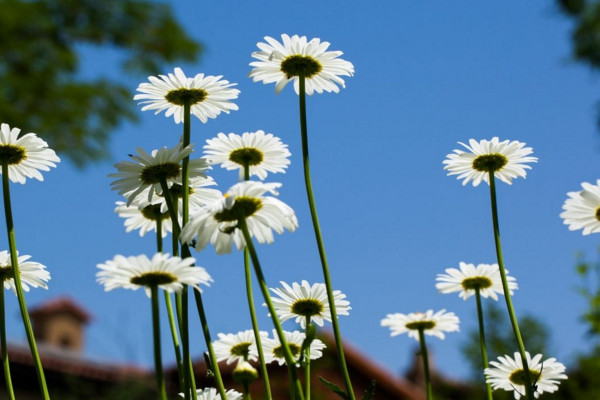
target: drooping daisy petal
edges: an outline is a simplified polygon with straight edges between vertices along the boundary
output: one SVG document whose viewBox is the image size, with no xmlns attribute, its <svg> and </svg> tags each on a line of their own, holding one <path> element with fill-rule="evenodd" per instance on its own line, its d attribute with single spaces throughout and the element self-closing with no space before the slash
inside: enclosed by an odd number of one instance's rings
<svg viewBox="0 0 600 400">
<path fill-rule="evenodd" d="M 197 389 L 196 400 L 222 400 L 219 393 L 218 393 L 217 389 L 213 388 L 206 388 L 202 389 Z M 226 392 L 225 394 L 227 398 L 226 400 L 242 400 L 244 395 L 232 389 Z M 183 398 L 185 397 L 183 393 L 180 393 L 179 396 Z"/>
<path fill-rule="evenodd" d="M 219 339 L 213 342 L 213 346 L 217 360 L 218 361 L 227 361 L 227 364 L 231 364 L 235 362 L 254 360 L 258 360 L 258 354 L 253 330 L 247 330 L 232 334 L 227 334 L 219 333 L 218 336 Z M 268 337 L 268 333 L 263 331 L 259 332 L 261 338 L 261 342 Z"/>
<path fill-rule="evenodd" d="M 24 184 L 27 178 L 34 178 L 43 182 L 43 177 L 40 171 L 49 171 L 51 167 L 56 167 L 56 163 L 60 162 L 60 159 L 52 149 L 48 148 L 48 144 L 34 133 L 28 133 L 19 137 L 20 129 L 16 128 L 12 128 L 6 123 L 0 124 L 0 166 L 3 161 L 7 162 L 9 178 L 12 182 Z"/>
<path fill-rule="evenodd" d="M 324 320 L 331 321 L 331 311 L 328 300 L 326 286 L 322 283 L 317 283 L 310 285 L 305 279 L 299 284 L 295 282 L 291 286 L 284 282 L 280 282 L 283 287 L 281 288 L 270 289 L 276 297 L 271 298 L 280 321 L 283 322 L 289 319 L 293 319 L 300 324 L 302 328 L 306 328 L 306 322 L 307 318 L 319 326 L 324 326 Z M 349 301 L 344 299 L 347 296 L 338 290 L 333 291 L 335 307 L 337 315 L 349 315 L 350 305 Z"/>
<path fill-rule="evenodd" d="M 477 265 L 460 262 L 460 270 L 453 268 L 449 268 L 445 270 L 446 274 L 438 274 L 436 287 L 440 293 L 447 293 L 460 292 L 459 296 L 465 300 L 474 295 L 477 289 L 479 289 L 480 295 L 485 298 L 490 297 L 497 301 L 498 297 L 497 294 L 503 295 L 503 286 L 498 264 L 481 264 Z M 518 288 L 515 278 L 511 276 L 507 276 L 510 295 L 513 291 Z"/>
<path fill-rule="evenodd" d="M 514 392 L 514 398 L 519 399 L 526 396 L 525 385 L 525 375 L 522 360 L 519 353 L 515 351 L 513 359 L 508 355 L 498 357 L 498 361 L 490 361 L 491 367 L 485 369 L 484 373 L 486 377 L 486 381 L 491 385 L 494 390 L 501 389 Z M 539 354 L 532 358 L 528 352 L 526 352 L 527 363 L 534 388 L 534 394 L 537 399 L 542 393 L 547 392 L 551 393 L 558 390 L 559 380 L 566 379 L 565 371 L 565 366 L 554 358 L 550 358 L 541 362 L 543 356 Z"/>
<path fill-rule="evenodd" d="M 180 292 L 185 284 L 201 291 L 200 284 L 208 286 L 213 280 L 203 267 L 193 266 L 195 259 L 191 257 L 183 259 L 164 253 L 157 253 L 150 259 L 144 255 L 126 257 L 118 255 L 102 264 L 98 264 L 99 271 L 96 275 L 98 282 L 104 286 L 106 291 L 121 288 L 136 290 L 141 287 L 146 288 L 146 293 L 150 295 L 150 287 L 154 285 L 169 292 Z"/>
<path fill-rule="evenodd" d="M 138 155 L 130 155 L 135 162 L 126 161 L 115 164 L 118 172 L 109 174 L 109 177 L 118 178 L 111 183 L 112 190 L 116 190 L 127 198 L 127 206 L 131 204 L 141 192 L 147 191 L 147 201 L 151 203 L 154 195 L 162 193 L 160 179 L 165 179 L 169 188 L 182 182 L 182 170 L 181 163 L 184 158 L 190 155 L 192 148 L 191 144 L 182 150 L 180 144 L 170 149 L 166 147 L 158 150 L 154 150 L 149 154 L 140 148 L 137 149 Z M 189 160 L 189 177 L 207 177 L 204 173 L 209 167 L 203 158 Z"/>
<path fill-rule="evenodd" d="M 261 130 L 254 132 L 244 132 L 241 136 L 234 133 L 225 134 L 220 132 L 217 137 L 206 141 L 208 143 L 204 147 L 206 158 L 211 165 L 219 164 L 228 170 L 233 170 L 238 169 L 240 172 L 240 180 L 244 178 L 244 167 L 248 164 L 250 176 L 256 175 L 259 179 L 264 180 L 269 172 L 273 173 L 284 172 L 287 167 L 290 163 L 289 158 L 291 154 L 288 150 L 287 145 L 283 144 L 280 139 L 269 133 L 267 134 Z"/>
<path fill-rule="evenodd" d="M 585 182 L 582 183 L 583 190 L 576 192 L 567 192 L 568 198 L 563 205 L 563 211 L 559 216 L 564 219 L 564 224 L 568 225 L 569 230 L 574 230 L 583 229 L 582 235 L 600 232 L 600 179 L 598 179 L 595 185 Z"/>
<path fill-rule="evenodd" d="M 407 314 L 396 313 L 387 315 L 381 322 L 381 326 L 388 326 L 391 331 L 391 336 L 395 336 L 404 333 L 408 333 L 409 337 L 419 340 L 419 329 L 423 329 L 424 334 L 435 336 L 441 339 L 445 338 L 444 332 L 450 332 L 459 331 L 459 319 L 453 312 L 448 312 L 444 309 L 435 313 L 431 309 L 423 313 L 419 312 Z"/>
<path fill-rule="evenodd" d="M 249 75 L 254 82 L 261 81 L 266 84 L 275 83 L 275 90 L 278 94 L 290 81 L 294 80 L 294 89 L 299 95 L 299 76 L 303 74 L 306 83 L 305 87 L 307 95 L 312 95 L 314 91 L 318 93 L 327 92 L 339 92 L 339 86 L 345 87 L 345 83 L 341 76 L 354 76 L 354 67 L 350 62 L 337 58 L 343 54 L 341 51 L 326 51 L 330 47 L 330 42 L 321 42 L 319 38 L 313 38 L 309 42 L 305 36 L 281 34 L 282 43 L 271 37 L 264 38 L 267 43 L 257 42 L 258 51 L 251 54 L 257 60 L 250 63 L 253 68 Z"/>
<path fill-rule="evenodd" d="M 181 68 L 175 68 L 174 73 L 157 77 L 152 76 L 148 77 L 149 83 L 141 83 L 136 90 L 141 93 L 134 96 L 134 100 L 141 100 L 142 111 L 151 110 L 156 110 L 155 114 L 165 111 L 165 117 L 173 116 L 176 123 L 181 123 L 184 118 L 184 101 L 189 101 L 191 105 L 190 114 L 194 115 L 204 123 L 210 118 L 215 118 L 222 112 L 229 113 L 230 110 L 238 110 L 238 106 L 230 101 L 238 98 L 240 90 L 230 88 L 236 85 L 225 80 L 221 80 L 222 76 L 211 76 L 200 73 L 193 77 L 186 77 Z"/>
<path fill-rule="evenodd" d="M 241 231 L 237 228 L 238 219 L 243 215 L 251 235 L 260 243 L 270 243 L 274 242 L 273 231 L 281 234 L 284 230 L 293 231 L 297 228 L 298 224 L 294 211 L 284 203 L 274 197 L 265 196 L 265 192 L 276 195 L 281 183 L 265 183 L 254 181 L 245 181 L 232 186 L 227 193 L 218 200 L 196 211 L 182 230 L 180 240 L 185 243 L 191 242 L 197 236 L 195 248 L 200 251 L 210 242 L 215 247 L 217 254 L 230 253 L 234 242 L 238 250 L 242 250 L 246 245 Z"/>
<path fill-rule="evenodd" d="M 29 291 L 30 286 L 34 288 L 40 287 L 48 290 L 47 281 L 51 280 L 50 274 L 44 265 L 36 262 L 28 261 L 32 256 L 27 255 L 19 256 L 17 253 L 17 258 L 21 282 L 21 286 L 24 291 Z M 16 289 L 14 281 L 14 273 L 10 257 L 10 253 L 6 251 L 0 251 L 0 279 L 6 289 L 11 289 L 16 293 Z"/>
<path fill-rule="evenodd" d="M 279 365 L 285 365 L 285 360 L 283 348 L 279 340 L 276 330 L 273 330 L 273 338 L 266 338 L 262 341 L 264 354 L 266 363 L 277 361 Z M 301 356 L 300 352 L 305 338 L 305 333 L 298 331 L 289 332 L 287 331 L 283 331 L 286 341 L 295 360 L 299 360 Z M 320 339 L 315 339 L 311 342 L 310 349 L 310 359 L 314 360 L 322 357 L 322 351 L 327 347 Z"/>
<path fill-rule="evenodd" d="M 532 168 L 525 163 L 537 162 L 538 158 L 529 156 L 533 152 L 531 147 L 525 147 L 525 143 L 507 140 L 500 142 L 498 137 L 493 137 L 490 141 L 486 140 L 477 141 L 470 138 L 469 145 L 459 142 L 467 151 L 456 149 L 443 161 L 444 169 L 448 171 L 448 175 L 458 175 L 457 179 L 463 179 L 463 186 L 472 181 L 473 186 L 477 186 L 483 181 L 489 184 L 489 171 L 493 171 L 495 177 L 508 184 L 512 184 L 512 179 L 519 177 L 526 178 L 526 169 Z"/>
</svg>

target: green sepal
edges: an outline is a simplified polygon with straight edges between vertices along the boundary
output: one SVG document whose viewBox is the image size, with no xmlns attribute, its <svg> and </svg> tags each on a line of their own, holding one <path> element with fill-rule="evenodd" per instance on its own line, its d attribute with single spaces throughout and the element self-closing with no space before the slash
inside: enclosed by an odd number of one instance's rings
<svg viewBox="0 0 600 400">
<path fill-rule="evenodd" d="M 207 368 L 207 372 L 206 376 L 210 378 L 214 377 L 215 376 L 213 370 L 211 360 L 208 353 L 205 352 L 203 355 L 204 356 L 205 364 Z"/>
</svg>

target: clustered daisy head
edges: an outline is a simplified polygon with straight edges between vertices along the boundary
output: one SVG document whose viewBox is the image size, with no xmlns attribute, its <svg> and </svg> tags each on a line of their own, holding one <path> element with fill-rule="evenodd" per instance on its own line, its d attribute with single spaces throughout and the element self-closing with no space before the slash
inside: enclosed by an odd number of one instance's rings
<svg viewBox="0 0 600 400">
<path fill-rule="evenodd" d="M 44 265 L 36 262 L 28 261 L 32 256 L 27 255 L 19 256 L 17 253 L 17 258 L 20 275 L 22 289 L 29 292 L 29 286 L 35 288 L 40 287 L 48 290 L 47 282 L 50 280 L 50 274 Z M 9 252 L 5 251 L 0 251 L 0 279 L 6 289 L 12 289 L 16 294 L 16 289 L 14 281 L 14 272 Z"/>
<path fill-rule="evenodd" d="M 269 173 L 284 172 L 290 163 L 289 159 L 291 155 L 287 145 L 283 144 L 279 138 L 260 130 L 255 132 L 245 132 L 241 135 L 230 133 L 226 135 L 220 132 L 216 138 L 207 140 L 204 149 L 209 164 L 219 164 L 228 170 L 239 169 L 241 180 L 244 176 L 244 168 L 249 167 L 249 176 L 256 176 L 263 181 Z"/>
<path fill-rule="evenodd" d="M 117 179 L 110 183 L 112 188 L 127 198 L 127 206 L 131 204 L 136 197 L 143 192 L 147 193 L 147 201 L 152 202 L 154 194 L 162 194 L 161 179 L 165 180 L 169 189 L 174 185 L 180 185 L 182 178 L 182 170 L 181 163 L 183 159 L 189 156 L 192 151 L 191 145 L 182 149 L 180 144 L 172 148 L 163 147 L 162 149 L 154 150 L 149 154 L 140 148 L 137 149 L 138 155 L 130 155 L 134 162 L 126 161 L 114 164 L 119 171 L 108 175 Z M 189 177 L 206 177 L 204 173 L 209 167 L 204 159 L 189 160 Z"/>
<path fill-rule="evenodd" d="M 227 334 L 219 333 L 218 336 L 219 339 L 213 342 L 213 346 L 216 357 L 218 361 L 227 361 L 227 364 L 238 362 L 258 359 L 258 353 L 254 334 L 253 330 L 247 330 L 232 334 Z M 259 332 L 261 338 L 261 342 L 268 337 L 268 333 L 263 331 Z"/>
<path fill-rule="evenodd" d="M 277 361 L 279 365 L 284 365 L 285 363 L 284 349 L 279 340 L 276 330 L 273 330 L 273 338 L 267 338 L 262 341 L 264 354 L 266 363 Z M 286 341 L 294 359 L 298 361 L 302 355 L 300 354 L 305 337 L 305 333 L 298 331 L 289 332 L 287 331 L 283 331 Z M 320 339 L 314 339 L 310 345 L 310 359 L 314 360 L 322 357 L 322 353 L 326 346 Z"/>
<path fill-rule="evenodd" d="M 281 34 L 282 42 L 268 36 L 264 38 L 266 43 L 260 42 L 256 44 L 260 51 L 252 53 L 252 57 L 257 60 L 250 63 L 253 68 L 249 75 L 255 82 L 262 81 L 266 84 L 271 83 L 276 83 L 275 90 L 278 94 L 290 81 L 294 80 L 294 89 L 299 95 L 299 77 L 304 76 L 306 84 L 305 89 L 307 94 L 327 92 L 339 92 L 339 86 L 345 87 L 345 81 L 339 76 L 354 76 L 354 67 L 350 62 L 337 58 L 343 54 L 341 51 L 326 51 L 330 47 L 330 42 L 321 42 L 319 38 L 314 38 L 308 41 L 306 37 L 295 35 L 291 37 L 286 34 Z"/>
<path fill-rule="evenodd" d="M 444 169 L 448 171 L 448 175 L 458 175 L 457 179 L 463 179 L 463 186 L 472 181 L 473 186 L 477 186 L 483 181 L 489 184 L 489 173 L 493 172 L 495 177 L 508 184 L 512 184 L 512 179 L 519 177 L 526 178 L 526 169 L 532 168 L 525 163 L 537 162 L 538 158 L 530 156 L 533 151 L 531 147 L 526 147 L 524 142 L 504 140 L 500 142 L 497 136 L 489 140 L 477 141 L 473 139 L 469 139 L 469 145 L 459 142 L 467 151 L 456 149 L 443 161 Z"/>
<path fill-rule="evenodd" d="M 563 211 L 559 216 L 564 219 L 564 224 L 568 225 L 569 230 L 574 230 L 583 229 L 582 235 L 600 232 L 600 178 L 595 185 L 585 182 L 581 184 L 583 190 L 576 192 L 567 192 L 568 198 L 563 205 Z"/>
<path fill-rule="evenodd" d="M 521 357 L 519 353 L 515 351 L 513 359 L 508 355 L 498 357 L 498 361 L 490 361 L 491 367 L 485 369 L 484 373 L 486 377 L 486 381 L 491 385 L 494 390 L 501 389 L 514 392 L 514 398 L 518 400 L 526 395 L 525 384 L 525 374 Z M 527 363 L 531 378 L 531 383 L 536 385 L 536 389 L 534 394 L 537 399 L 542 393 L 547 392 L 551 393 L 558 390 L 559 380 L 568 378 L 565 374 L 565 366 L 554 358 L 550 358 L 542 362 L 542 354 L 537 354 L 533 359 L 527 351 L 526 353 Z"/>
<path fill-rule="evenodd" d="M 238 106 L 230 101 L 238 98 L 240 91 L 231 87 L 237 85 L 226 80 L 221 80 L 222 76 L 211 76 L 200 73 L 192 77 L 187 77 L 180 68 L 175 68 L 173 73 L 156 77 L 152 76 L 148 77 L 149 83 L 141 83 L 136 90 L 141 93 L 134 96 L 134 100 L 141 100 L 142 111 L 151 110 L 156 110 L 155 115 L 166 110 L 165 117 L 173 116 L 176 123 L 181 123 L 184 118 L 184 104 L 189 101 L 191 113 L 204 123 L 210 118 L 215 118 L 222 112 L 229 113 L 230 110 L 238 110 Z"/>
<path fill-rule="evenodd" d="M 438 274 L 436 287 L 440 293 L 447 293 L 460 292 L 458 296 L 465 300 L 474 295 L 478 289 L 481 296 L 485 298 L 490 297 L 497 301 L 498 299 L 498 294 L 503 295 L 503 286 L 498 264 L 481 264 L 477 265 L 460 262 L 460 269 L 450 268 L 445 270 L 446 274 Z M 510 295 L 513 291 L 518 288 L 515 278 L 511 276 L 507 276 Z"/>
<path fill-rule="evenodd" d="M 245 181 L 232 186 L 227 193 L 218 200 L 196 211 L 182 230 L 180 240 L 185 243 L 190 242 L 197 236 L 195 248 L 201 251 L 210 241 L 218 254 L 230 253 L 234 242 L 238 250 L 242 250 L 246 245 L 242 232 L 238 228 L 238 224 L 241 218 L 245 219 L 250 235 L 260 243 L 270 243 L 274 242 L 273 231 L 281 234 L 284 230 L 293 231 L 298 227 L 298 222 L 293 210 L 283 202 L 274 197 L 264 195 L 268 193 L 278 195 L 277 189 L 282 185 L 278 183 L 264 183 L 256 181 Z"/>
<path fill-rule="evenodd" d="M 126 257 L 118 255 L 102 264 L 98 264 L 99 271 L 96 275 L 98 283 L 104 285 L 106 291 L 121 288 L 136 290 L 141 287 L 145 288 L 149 296 L 151 287 L 155 286 L 170 292 L 180 292 L 185 284 L 201 291 L 200 284 L 209 286 L 212 279 L 205 269 L 194 265 L 195 259 L 191 257 L 185 258 L 173 257 L 165 253 L 157 253 L 150 259 L 144 255 Z"/>
<path fill-rule="evenodd" d="M 7 163 L 9 178 L 12 182 L 24 184 L 27 178 L 34 178 L 43 182 L 43 177 L 40 171 L 49 171 L 51 167 L 56 167 L 56 163 L 60 162 L 59 158 L 53 150 L 49 148 L 46 142 L 33 133 L 29 133 L 19 136 L 21 130 L 17 128 L 12 128 L 6 123 L 0 124 L 0 166 L 4 161 Z"/>
<path fill-rule="evenodd" d="M 302 328 L 306 328 L 306 323 L 307 319 L 320 326 L 324 326 L 324 320 L 332 322 L 331 311 L 328 300 L 326 286 L 322 283 L 317 283 L 310 285 L 305 279 L 299 284 L 295 282 L 291 286 L 284 282 L 280 282 L 283 288 L 270 288 L 274 295 L 279 297 L 273 297 L 272 301 L 281 322 L 294 318 L 296 322 L 300 324 Z M 333 294 L 337 315 L 349 315 L 350 305 L 349 301 L 345 299 L 346 295 L 336 289 Z"/>
<path fill-rule="evenodd" d="M 222 400 L 219 393 L 218 393 L 217 389 L 213 388 L 206 388 L 202 389 L 197 389 L 196 400 Z M 228 400 L 242 400 L 244 395 L 234 390 L 229 390 L 225 393 Z M 183 393 L 180 393 L 179 396 L 183 398 L 185 397 Z"/>
<path fill-rule="evenodd" d="M 424 313 L 419 312 L 407 314 L 396 313 L 387 315 L 381 322 L 381 326 L 386 326 L 390 328 L 391 332 L 391 336 L 396 336 L 407 332 L 409 336 L 419 341 L 419 330 L 423 330 L 423 334 L 435 336 L 441 339 L 445 338 L 444 332 L 452 332 L 459 331 L 459 318 L 452 312 L 447 312 L 444 309 L 435 313 L 431 309 Z"/>
</svg>

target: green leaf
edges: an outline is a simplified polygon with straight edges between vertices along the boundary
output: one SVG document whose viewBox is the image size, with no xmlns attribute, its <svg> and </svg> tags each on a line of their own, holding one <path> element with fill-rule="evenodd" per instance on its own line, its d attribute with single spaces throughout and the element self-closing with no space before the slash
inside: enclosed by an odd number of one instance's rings
<svg viewBox="0 0 600 400">
<path fill-rule="evenodd" d="M 323 377 L 319 376 L 319 380 L 329 389 L 345 400 L 350 400 L 349 396 L 337 385 L 324 379 Z"/>
<path fill-rule="evenodd" d="M 376 385 L 376 381 L 375 380 L 371 380 L 370 384 L 362 398 L 362 400 L 370 400 L 374 397 Z"/>
</svg>

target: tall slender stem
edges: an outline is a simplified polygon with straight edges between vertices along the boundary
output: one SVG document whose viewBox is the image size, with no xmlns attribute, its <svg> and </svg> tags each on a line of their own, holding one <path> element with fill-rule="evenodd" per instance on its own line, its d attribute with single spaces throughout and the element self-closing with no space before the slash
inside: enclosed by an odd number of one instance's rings
<svg viewBox="0 0 600 400">
<path fill-rule="evenodd" d="M 295 367 L 295 361 L 285 337 L 283 330 L 276 311 L 270 296 L 268 289 L 257 254 L 245 220 L 242 216 L 238 221 L 238 228 L 242 231 L 246 243 L 246 247 L 249 251 L 260 288 L 269 311 L 279 339 L 284 351 L 284 356 L 288 370 L 288 372 L 298 400 L 305 400 L 302 385 L 297 375 Z"/>
<path fill-rule="evenodd" d="M 22 286 L 18 261 L 13 219 L 10 196 L 9 177 L 8 164 L 6 158 L 2 162 L 2 177 L 4 204 L 7 233 L 8 238 L 11 263 L 13 270 L 14 285 L 27 338 L 36 372 L 38 381 L 44 400 L 50 399 L 42 366 L 28 312 Z"/>
<path fill-rule="evenodd" d="M 335 304 L 327 259 L 313 194 L 310 171 L 306 108 L 305 78 L 300 75 L 299 80 L 300 123 L 301 127 L 302 149 L 305 183 L 311 215 L 325 282 L 330 310 L 331 310 L 332 324 L 336 345 L 337 353 L 341 371 L 347 392 L 351 400 L 355 398 L 345 359 Z"/>
<path fill-rule="evenodd" d="M 180 388 L 181 392 L 185 392 L 187 387 L 183 378 L 183 370 L 180 347 L 177 329 L 175 322 L 171 298 L 170 292 L 164 291 L 165 306 L 166 306 L 169 323 L 176 361 L 177 365 Z M 163 251 L 162 224 L 162 216 L 159 216 L 156 220 L 156 231 L 157 251 L 162 254 Z"/>
<path fill-rule="evenodd" d="M 419 335 L 420 349 L 423 362 L 425 379 L 427 400 L 433 400 L 433 397 L 431 383 L 429 365 L 429 361 L 425 339 L 424 331 L 423 327 L 418 329 Z"/>
<path fill-rule="evenodd" d="M 253 296 L 250 260 L 249 251 L 246 247 L 244 250 L 244 264 L 246 288 L 247 298 L 254 336 L 257 348 L 262 378 L 265 390 L 266 399 L 271 400 L 272 396 L 266 363 L 265 360 L 257 317 L 255 307 Z M 249 171 L 249 164 L 246 160 L 244 167 L 244 177 L 245 181 L 248 181 L 250 176 Z"/>
<path fill-rule="evenodd" d="M 310 343 L 306 349 L 304 354 L 305 360 L 305 400 L 310 400 L 311 385 L 310 384 L 310 376 L 311 370 L 310 366 L 311 362 L 310 355 Z M 308 333 L 311 321 L 310 317 L 306 316 L 305 340 L 308 336 Z"/>
<path fill-rule="evenodd" d="M 183 222 L 182 225 L 186 224 L 189 218 L 189 155 L 183 159 L 182 168 L 182 202 L 183 206 L 182 213 Z M 191 138 L 191 104 L 186 100 L 184 104 L 184 130 L 183 135 L 182 148 L 186 147 L 190 144 Z"/>
<path fill-rule="evenodd" d="M 161 400 L 165 400 L 167 399 L 165 382 L 163 372 L 160 337 L 160 321 L 159 310 L 158 289 L 157 285 L 150 285 L 151 295 L 151 301 L 154 347 L 154 354 L 155 372 L 157 387 Z"/>
<path fill-rule="evenodd" d="M 479 328 L 480 348 L 482 360 L 482 364 L 484 371 L 488 366 L 488 359 L 485 341 L 484 321 L 480 290 L 478 286 L 475 290 L 476 297 L 477 309 Z M 486 392 L 488 400 L 493 400 L 492 388 L 490 384 L 486 382 Z"/>
<path fill-rule="evenodd" d="M 5 291 L 3 285 L 0 285 L 0 343 L 2 354 L 3 371 L 4 373 L 5 381 L 10 400 L 15 400 L 14 392 L 12 382 L 10 371 L 10 367 L 6 343 L 6 336 L 5 313 Z"/>
<path fill-rule="evenodd" d="M 198 312 L 200 318 L 203 334 L 209 355 L 217 388 L 222 400 L 226 400 L 227 398 L 224 385 L 214 350 L 207 321 L 206 315 L 204 309 L 201 293 L 197 290 L 193 290 Z"/>
<path fill-rule="evenodd" d="M 508 283 L 504 266 L 500 238 L 496 194 L 494 171 L 489 171 L 490 192 L 494 235 L 497 259 L 503 286 L 504 295 L 513 331 L 518 345 L 519 351 L 523 366 L 526 393 L 529 400 L 535 400 L 533 389 L 531 375 L 527 360 L 525 346 L 519 328 L 518 323 L 512 302 Z"/>
</svg>

